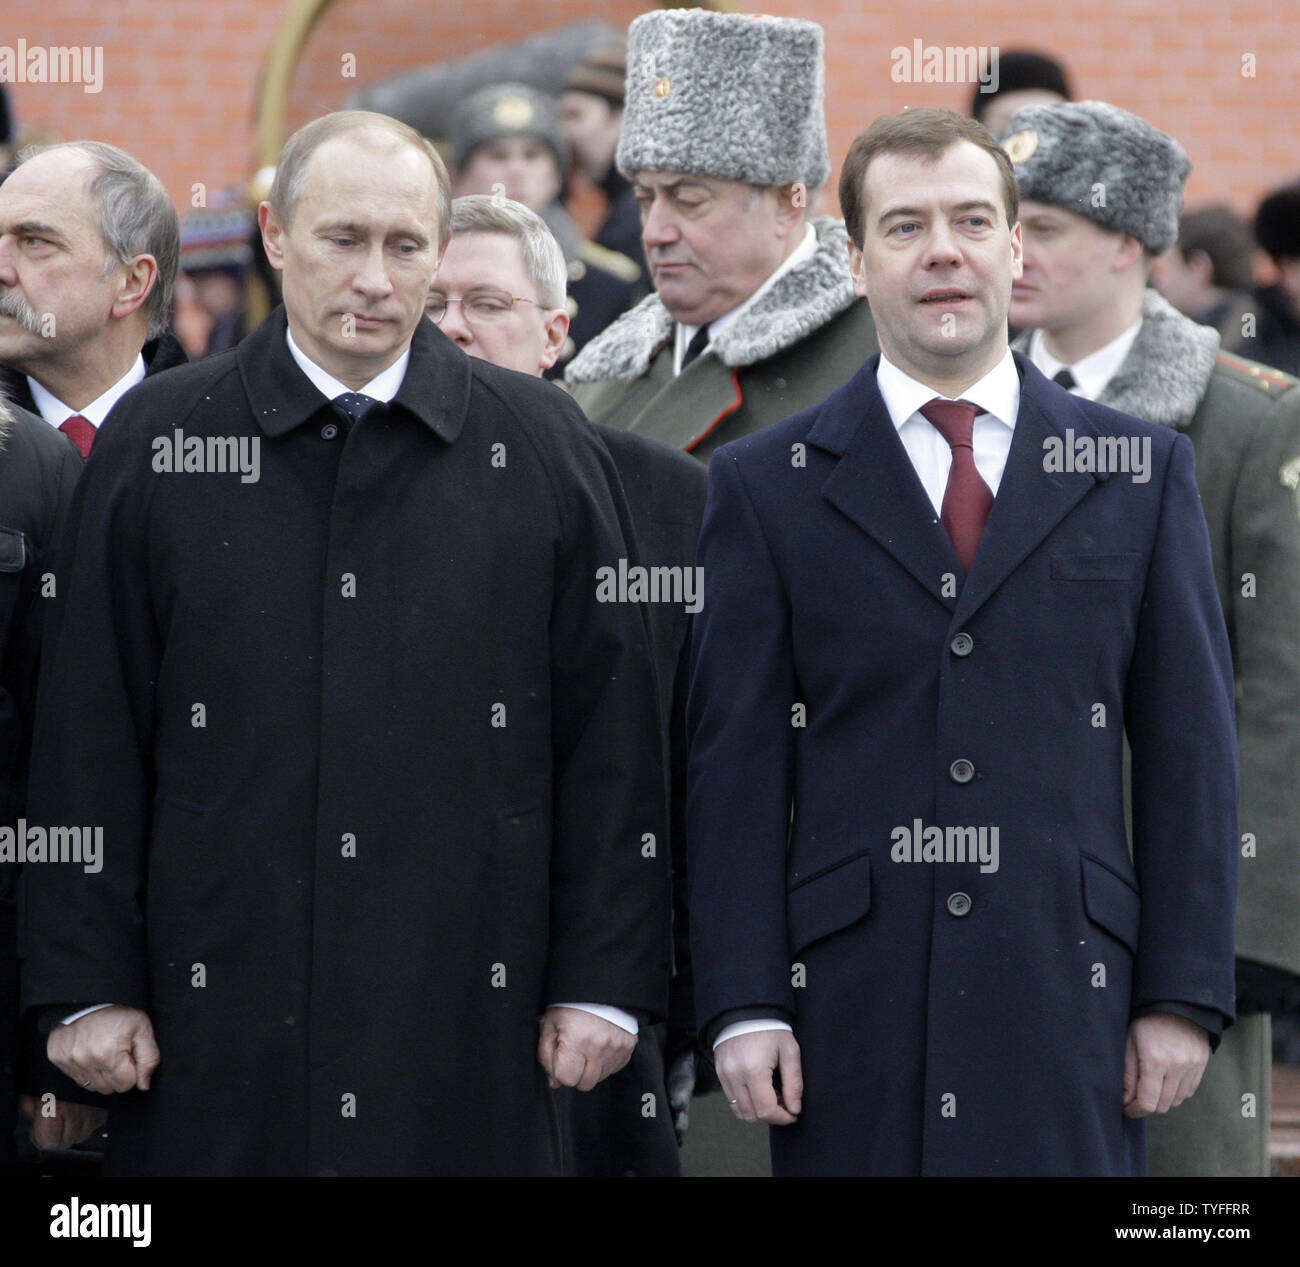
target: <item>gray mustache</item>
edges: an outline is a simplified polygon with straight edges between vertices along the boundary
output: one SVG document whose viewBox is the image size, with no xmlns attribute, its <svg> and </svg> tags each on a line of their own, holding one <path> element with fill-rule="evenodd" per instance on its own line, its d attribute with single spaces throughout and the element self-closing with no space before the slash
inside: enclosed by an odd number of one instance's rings
<svg viewBox="0 0 1300 1267">
<path fill-rule="evenodd" d="M 30 333 L 40 333 L 40 319 L 34 309 L 14 290 L 0 291 L 0 312 L 14 318 Z"/>
</svg>

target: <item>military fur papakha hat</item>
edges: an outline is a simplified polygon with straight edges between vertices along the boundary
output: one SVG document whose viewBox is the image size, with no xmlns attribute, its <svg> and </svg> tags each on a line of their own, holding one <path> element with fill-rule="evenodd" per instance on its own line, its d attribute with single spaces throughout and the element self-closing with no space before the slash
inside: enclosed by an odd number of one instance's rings
<svg viewBox="0 0 1300 1267">
<path fill-rule="evenodd" d="M 1012 116 L 1002 143 L 1012 161 L 1022 199 L 1055 205 L 1083 216 L 1106 228 L 1133 236 L 1155 255 L 1165 251 L 1177 241 L 1184 183 L 1191 167 L 1182 145 L 1146 121 L 1118 107 L 1097 100 L 1024 107 Z"/>
<path fill-rule="evenodd" d="M 830 171 L 824 112 L 823 30 L 818 24 L 796 19 L 675 9 L 649 12 L 635 19 L 629 27 L 625 113 L 616 159 L 619 171 L 629 178 L 639 171 L 681 172 L 759 185 L 782 185 L 801 180 L 811 191 L 824 183 Z"/>
</svg>

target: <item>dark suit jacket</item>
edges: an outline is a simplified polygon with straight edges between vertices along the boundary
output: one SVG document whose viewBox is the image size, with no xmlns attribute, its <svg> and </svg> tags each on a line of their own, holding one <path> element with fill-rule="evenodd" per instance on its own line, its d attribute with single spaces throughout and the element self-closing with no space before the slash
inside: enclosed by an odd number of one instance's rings
<svg viewBox="0 0 1300 1267">
<path fill-rule="evenodd" d="M 1068 395 L 1017 355 L 1023 390 L 1010 456 L 970 575 L 966 578 L 878 394 L 875 358 L 824 403 L 717 452 L 699 550 L 706 598 L 694 632 L 688 813 L 696 999 L 701 1028 L 730 1009 L 767 1005 L 793 1014 L 807 1082 L 800 1122 L 771 1132 L 776 1173 L 931 1174 L 1126 1174 L 1142 1169 L 1142 1125 L 1121 1115 L 1124 1038 L 1133 1012 L 1165 999 L 1233 1014 L 1233 910 L 1236 880 L 1236 771 L 1231 662 L 1186 438 Z M 1045 442 L 1110 437 L 1149 444 L 1149 478 L 1045 470 Z M 1126 846 L 1121 773 L 1124 732 L 1134 750 L 1134 858 Z M 949 860 L 910 860 L 902 846 L 929 827 L 944 828 Z M 997 867 L 962 859 L 974 836 L 998 831 Z"/>
</svg>

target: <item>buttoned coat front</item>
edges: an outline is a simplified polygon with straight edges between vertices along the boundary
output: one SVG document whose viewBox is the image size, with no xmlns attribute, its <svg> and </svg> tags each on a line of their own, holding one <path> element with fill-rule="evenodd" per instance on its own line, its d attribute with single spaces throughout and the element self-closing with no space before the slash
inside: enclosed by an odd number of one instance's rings
<svg viewBox="0 0 1300 1267">
<path fill-rule="evenodd" d="M 771 1006 L 793 1015 L 806 1087 L 798 1124 L 771 1129 L 776 1174 L 1132 1174 L 1142 1170 L 1142 1125 L 1121 1113 L 1125 1032 L 1135 1010 L 1163 999 L 1232 1013 L 1236 779 L 1231 666 L 1186 439 L 1068 395 L 1018 356 L 1023 391 L 1007 466 L 968 578 L 899 440 L 876 385 L 876 357 L 823 404 L 721 449 L 714 457 L 698 562 L 704 571 L 704 607 L 696 621 L 689 711 L 688 839 L 697 1013 L 702 1031 L 729 1010 Z M 1112 437 L 1149 444 L 1148 478 L 1052 468 L 1053 449 Z M 1127 849 L 1121 788 L 1122 736 L 1135 752 L 1135 856 Z M 930 827 L 944 830 L 942 851 L 926 850 Z"/>
<path fill-rule="evenodd" d="M 644 837 L 663 839 L 663 767 L 644 613 L 636 605 L 595 602 L 597 572 L 627 554 L 609 457 L 560 389 L 468 357 L 423 320 L 397 397 L 350 428 L 289 357 L 282 310 L 232 352 L 144 382 L 107 420 L 78 490 L 64 612 L 39 710 L 29 820 L 103 827 L 103 870 L 29 865 L 24 904 L 25 1005 L 116 1002 L 148 1011 L 163 1055 L 151 1089 L 119 1097 L 111 1118 L 110 1172 L 172 1174 L 481 1174 L 550 1172 L 556 1167 L 550 1094 L 535 1056 L 540 1011 L 549 1003 L 607 1003 L 657 1019 L 667 1005 L 667 870 Z M 258 475 L 158 469 L 177 429 L 187 437 L 233 437 L 260 447 Z"/>
</svg>

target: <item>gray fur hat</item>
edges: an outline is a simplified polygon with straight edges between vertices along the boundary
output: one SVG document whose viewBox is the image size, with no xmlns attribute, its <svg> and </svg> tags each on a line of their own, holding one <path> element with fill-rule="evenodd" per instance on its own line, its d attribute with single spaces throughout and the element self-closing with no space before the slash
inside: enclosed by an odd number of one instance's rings
<svg viewBox="0 0 1300 1267">
<path fill-rule="evenodd" d="M 485 87 L 469 95 L 456 110 L 450 129 L 454 170 L 461 171 L 475 150 L 482 145 L 503 137 L 526 136 L 536 137 L 548 145 L 554 153 L 561 172 L 567 170 L 568 149 L 559 124 L 555 98 L 524 83 L 505 83 Z"/>
<path fill-rule="evenodd" d="M 630 179 L 638 170 L 680 172 L 767 186 L 803 181 L 810 191 L 824 183 L 830 171 L 824 111 L 823 31 L 819 25 L 804 20 L 673 8 L 649 12 L 636 18 L 629 27 L 625 113 L 616 158 L 618 170 Z"/>
<path fill-rule="evenodd" d="M 1138 116 L 1102 101 L 1086 101 L 1023 107 L 1012 116 L 1002 143 L 1012 161 L 1022 199 L 1052 204 L 1081 215 L 1106 228 L 1133 236 L 1155 255 L 1165 251 L 1177 241 L 1184 183 L 1190 170 L 1189 158 L 1178 142 Z"/>
</svg>

